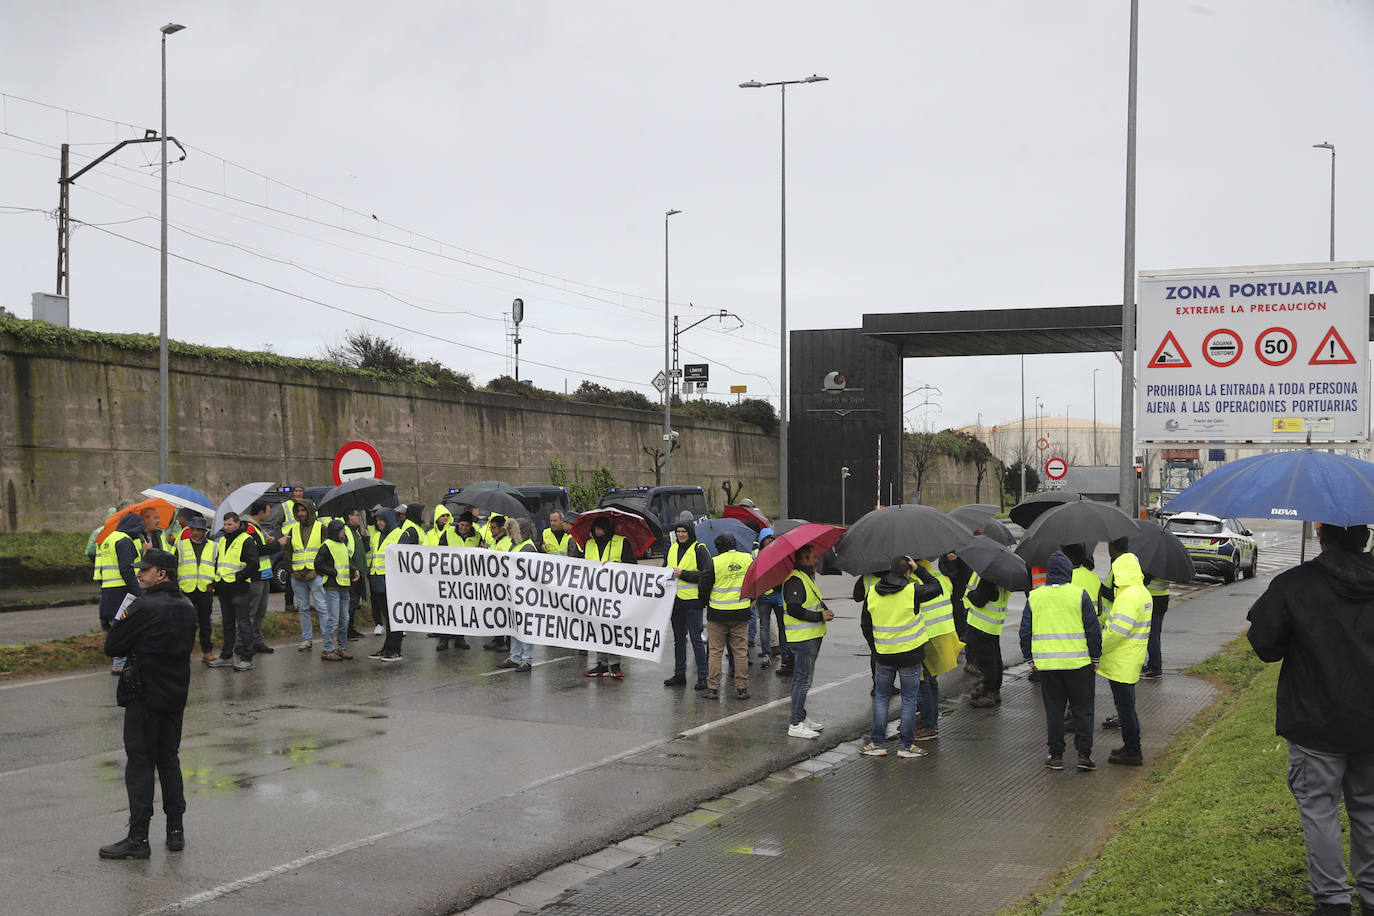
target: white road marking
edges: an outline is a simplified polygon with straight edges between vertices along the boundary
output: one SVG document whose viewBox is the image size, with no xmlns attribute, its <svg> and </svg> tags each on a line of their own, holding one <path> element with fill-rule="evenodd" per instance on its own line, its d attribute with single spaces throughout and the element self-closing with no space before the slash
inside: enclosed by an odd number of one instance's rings
<svg viewBox="0 0 1374 916">
<path fill-rule="evenodd" d="M 37 686 L 102 675 L 109 677 L 109 668 L 101 668 L 99 670 L 34 680 L 26 680 L 5 684 L 0 684 L 0 691 L 25 687 Z"/>
<path fill-rule="evenodd" d="M 682 738 L 691 737 L 775 707 L 790 704 L 791 700 L 790 696 L 785 696 L 775 700 L 696 727 L 680 733 L 677 737 Z M 859 672 L 811 689 L 808 694 L 816 694 L 863 677 L 868 672 Z"/>
<path fill-rule="evenodd" d="M 545 665 L 557 663 L 569 660 L 573 656 L 563 656 L 532 663 L 530 667 L 539 667 Z M 486 677 L 512 673 L 517 672 L 517 668 L 501 668 L 491 671 L 482 673 L 480 676 Z"/>
</svg>

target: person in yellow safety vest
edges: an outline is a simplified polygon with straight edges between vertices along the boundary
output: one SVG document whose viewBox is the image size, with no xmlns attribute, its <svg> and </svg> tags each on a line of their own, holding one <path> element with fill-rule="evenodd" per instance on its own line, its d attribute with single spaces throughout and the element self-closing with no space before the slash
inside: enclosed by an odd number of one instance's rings
<svg viewBox="0 0 1374 916">
<path fill-rule="evenodd" d="M 108 630 L 126 596 L 130 594 L 138 596 L 141 592 L 133 565 L 140 557 L 140 539 L 145 527 L 145 521 L 137 514 L 126 514 L 119 519 L 115 529 L 98 546 L 92 579 L 100 585 L 99 620 L 102 629 Z"/>
<path fill-rule="evenodd" d="M 1154 601 L 1145 663 L 1140 676 L 1145 679 L 1158 679 L 1162 677 L 1162 627 L 1164 616 L 1168 609 L 1170 598 L 1170 581 L 1152 575 L 1147 571 L 1145 575 L 1145 586 Z"/>
<path fill-rule="evenodd" d="M 291 585 L 301 631 L 301 641 L 297 647 L 298 651 L 309 651 L 313 644 L 313 628 L 310 614 L 312 605 L 318 618 L 325 613 L 324 581 L 314 570 L 314 559 L 324 540 L 325 526 L 316 518 L 314 504 L 303 496 L 294 505 L 294 521 L 284 527 L 280 542 L 286 550 L 290 565 Z"/>
<path fill-rule="evenodd" d="M 695 666 L 697 691 L 707 689 L 708 656 L 702 639 L 703 617 L 702 583 L 704 578 L 708 584 L 715 574 L 709 550 L 696 539 L 694 522 L 684 520 L 678 522 L 673 531 L 674 541 L 664 556 L 664 566 L 674 569 L 676 588 L 670 620 L 674 639 L 674 674 L 663 682 L 665 687 L 686 685 L 686 648 L 690 640 Z"/>
<path fill-rule="evenodd" d="M 291 497 L 283 502 L 283 508 L 284 518 L 288 525 L 296 516 L 296 506 L 306 501 L 306 495 L 304 487 L 300 485 L 294 485 L 291 490 Z"/>
<path fill-rule="evenodd" d="M 1103 621 L 1101 662 L 1097 672 L 1109 683 L 1117 713 L 1116 724 L 1122 731 L 1123 747 L 1112 750 L 1108 763 L 1135 766 L 1142 766 L 1141 729 L 1135 702 L 1135 690 L 1147 652 L 1154 600 L 1144 585 L 1144 575 L 1134 554 L 1129 552 L 1129 537 L 1109 542 L 1109 553 L 1112 557 L 1112 577 L 1115 583 L 1115 594 L 1110 616 Z M 1103 726 L 1112 727 L 1109 721 Z"/>
<path fill-rule="evenodd" d="M 258 542 L 248 532 L 237 513 L 230 512 L 223 515 L 223 536 L 216 546 L 214 591 L 219 596 L 223 629 L 223 647 L 218 658 L 207 663 L 209 668 L 232 667 L 237 671 L 253 670 L 254 644 L 249 600 L 252 580 L 257 576 L 259 567 Z M 237 651 L 240 661 L 233 661 Z"/>
<path fill-rule="evenodd" d="M 282 554 L 282 545 L 268 532 L 267 522 L 272 510 L 264 500 L 259 499 L 250 504 L 247 517 L 252 521 L 248 526 L 249 533 L 257 540 L 259 555 L 259 564 L 257 573 L 250 586 L 249 609 L 253 627 L 253 649 L 255 654 L 273 654 L 275 650 L 264 642 L 262 631 L 273 579 L 275 558 Z"/>
<path fill-rule="evenodd" d="M 737 549 L 736 537 L 729 533 L 720 533 L 715 539 L 716 554 L 711 565 L 711 577 L 701 575 L 698 586 L 707 594 L 706 619 L 707 641 L 709 649 L 706 699 L 718 699 L 724 658 L 727 643 L 732 650 L 735 694 L 737 699 L 749 699 L 748 630 L 751 601 L 741 595 L 741 586 L 754 557 Z M 683 574 L 680 569 L 675 576 Z"/>
<path fill-rule="evenodd" d="M 336 518 L 327 524 L 325 539 L 318 550 L 313 562 L 314 570 L 322 578 L 326 599 L 326 610 L 320 619 L 323 647 L 320 659 L 327 661 L 352 660 L 354 656 L 347 651 L 347 610 L 352 583 L 359 574 L 352 569 L 346 522 Z"/>
<path fill-rule="evenodd" d="M 570 528 L 561 511 L 555 509 L 548 514 L 549 526 L 542 531 L 540 550 L 546 554 L 579 557 L 581 552 L 571 534 Z"/>
<path fill-rule="evenodd" d="M 197 515 L 188 520 L 186 530 L 190 536 L 178 540 L 174 552 L 177 559 L 177 584 L 195 608 L 203 661 L 208 663 L 214 660 L 211 626 L 213 605 L 211 592 L 215 578 L 215 543 L 206 539 L 209 524 L 203 517 Z"/>
<path fill-rule="evenodd" d="M 423 524 L 424 504 L 418 503 L 408 503 L 403 508 L 404 516 L 401 526 L 403 530 L 413 530 L 420 544 L 426 544 L 426 532 Z"/>
<path fill-rule="evenodd" d="M 1003 667 L 1000 637 L 1007 614 L 1010 591 L 972 571 L 963 599 L 967 612 L 967 656 L 979 668 L 982 678 L 981 686 L 975 690 L 970 704 L 977 708 L 988 708 L 1000 705 L 1000 692 L 1003 676 Z"/>
<path fill-rule="evenodd" d="M 532 670 L 533 644 L 522 640 L 513 634 L 509 639 L 510 649 L 508 658 L 499 663 L 498 667 L 528 673 Z M 535 531 L 533 522 L 527 519 L 510 518 L 506 524 L 513 546 L 510 552 L 519 552 L 537 553 L 537 549 L 532 539 Z"/>
<path fill-rule="evenodd" d="M 871 614 L 867 606 L 868 593 L 886 573 L 886 569 L 862 574 L 856 577 L 852 595 L 853 600 L 860 604 L 860 631 L 869 648 L 870 674 L 871 682 L 870 697 L 876 697 L 877 672 L 877 650 L 874 638 Z"/>
<path fill-rule="evenodd" d="M 484 539 L 481 533 L 475 528 L 475 518 L 470 511 L 465 511 L 459 515 L 455 528 L 452 546 L 463 546 L 479 548 L 484 546 Z"/>
<path fill-rule="evenodd" d="M 833 612 L 828 609 L 814 581 L 815 570 L 822 553 L 811 545 L 805 545 L 793 554 L 794 568 L 782 585 L 784 612 L 783 620 L 787 643 L 792 652 L 793 666 L 788 737 L 817 739 L 824 725 L 808 717 L 805 706 L 806 698 L 813 679 L 816 660 L 826 631 L 826 623 L 834 618 Z"/>
<path fill-rule="evenodd" d="M 779 588 L 773 588 L 755 598 L 755 613 L 758 620 L 758 645 L 762 668 L 766 669 L 771 667 L 773 655 L 779 656 L 779 666 L 788 668 L 786 673 L 790 675 L 790 653 L 786 651 L 785 636 L 782 621 L 782 600 Z M 758 533 L 758 545 L 753 552 L 755 557 L 777 538 L 772 528 L 764 527 Z M 777 642 L 772 639 L 776 628 Z M 779 669 L 778 674 L 783 675 L 783 671 Z"/>
<path fill-rule="evenodd" d="M 455 546 L 451 541 L 456 536 L 456 530 L 453 526 L 453 520 L 452 511 L 445 505 L 441 503 L 434 507 L 432 518 L 434 523 L 431 528 L 426 534 L 422 543 L 433 546 Z"/>
<path fill-rule="evenodd" d="M 929 640 L 933 643 L 937 640 L 954 640 L 957 647 L 957 631 L 954 619 L 952 594 L 954 585 L 947 577 L 932 569 L 929 559 L 918 559 L 918 564 L 932 574 L 941 586 L 941 594 L 922 603 L 922 612 Z M 922 678 L 918 696 L 918 713 L 921 720 L 914 733 L 914 739 L 920 741 L 936 739 L 939 734 L 939 689 L 938 674 L 933 669 L 929 654 L 922 665 Z M 932 652 L 937 646 L 931 645 Z"/>
<path fill-rule="evenodd" d="M 402 660 L 401 650 L 405 632 L 391 628 L 391 613 L 387 602 L 386 581 L 386 548 L 394 544 L 414 543 L 414 531 L 402 531 L 396 514 L 392 509 L 378 507 L 374 513 L 375 534 L 369 558 L 369 583 L 374 613 L 381 613 L 386 635 L 383 646 L 368 658 L 386 662 L 398 662 Z"/>
<path fill-rule="evenodd" d="M 870 741 L 860 750 L 866 756 L 887 756 L 886 739 L 890 702 L 895 682 L 900 678 L 901 702 L 898 757 L 907 758 L 927 756 L 924 749 L 913 747 L 920 678 L 928 636 L 921 605 L 942 593 L 940 581 L 908 556 L 894 557 L 888 569 L 870 585 L 864 601 L 872 620 L 872 654 L 876 660 L 876 669 Z M 917 577 L 919 585 L 912 581 L 912 575 Z"/>
<path fill-rule="evenodd" d="M 1046 584 L 1032 590 L 1019 627 L 1019 639 L 1023 657 L 1034 660 L 1040 672 L 1040 688 L 1046 718 L 1048 753 L 1045 764 L 1049 769 L 1062 770 L 1065 745 L 1065 708 L 1067 703 L 1074 719 L 1074 741 L 1078 756 L 1077 768 L 1085 772 L 1096 768 L 1091 756 L 1094 700 L 1093 672 L 1102 654 L 1102 638 L 1094 606 L 1082 588 L 1072 584 L 1073 568 L 1071 561 L 1062 551 L 1056 551 L 1048 560 Z"/>
<path fill-rule="evenodd" d="M 591 535 L 583 546 L 583 557 L 594 562 L 614 562 L 637 565 L 637 561 L 624 536 L 616 534 L 614 523 L 604 518 L 598 518 L 591 525 Z M 595 664 L 583 673 L 587 677 L 597 677 L 608 676 L 619 679 L 624 677 L 619 656 L 599 650 L 595 657 Z"/>
<path fill-rule="evenodd" d="M 494 513 L 489 519 L 487 525 L 487 533 L 482 546 L 498 552 L 508 552 L 515 546 L 506 530 L 506 517 Z M 485 651 L 510 651 L 510 637 L 506 635 L 494 635 L 482 646 Z"/>
</svg>

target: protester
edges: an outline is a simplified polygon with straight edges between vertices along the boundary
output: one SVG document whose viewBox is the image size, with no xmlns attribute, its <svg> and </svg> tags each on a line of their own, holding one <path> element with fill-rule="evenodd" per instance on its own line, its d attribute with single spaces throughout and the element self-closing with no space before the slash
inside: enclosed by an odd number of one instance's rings
<svg viewBox="0 0 1374 916">
<path fill-rule="evenodd" d="M 484 538 L 483 546 L 489 549 L 500 552 L 509 552 L 514 546 L 513 542 L 506 529 L 507 517 L 494 513 L 488 520 L 487 527 L 487 532 Z M 482 646 L 485 651 L 510 651 L 510 637 L 503 635 L 495 635 Z"/>
<path fill-rule="evenodd" d="M 178 752 L 190 678 L 190 654 L 195 644 L 196 610 L 177 587 L 177 559 L 169 552 L 153 549 L 136 564 L 142 595 L 134 600 L 106 635 L 105 654 L 127 659 L 127 669 L 121 675 L 115 699 L 125 710 L 123 735 L 127 759 L 125 781 L 130 813 L 126 838 L 99 849 L 101 859 L 148 859 L 151 853 L 148 835 L 153 809 L 155 771 L 160 782 L 163 810 L 166 817 L 166 848 L 178 852 L 185 848 L 184 815 L 186 804 Z"/>
<path fill-rule="evenodd" d="M 346 539 L 346 523 L 336 517 L 327 524 L 325 540 L 314 559 L 314 571 L 322 578 L 326 599 L 326 610 L 320 619 L 323 648 L 320 659 L 327 661 L 353 660 L 354 656 L 347 651 L 347 608 L 353 580 L 357 573 L 351 568 L 351 555 Z"/>
<path fill-rule="evenodd" d="M 412 532 L 403 532 L 400 528 L 396 514 L 389 508 L 378 507 L 374 512 L 375 533 L 372 537 L 369 574 L 370 598 L 375 614 L 380 614 L 385 630 L 384 645 L 368 658 L 386 662 L 399 662 L 402 658 L 403 631 L 392 629 L 390 612 L 387 602 L 386 577 L 386 548 L 393 544 L 402 543 L 403 536 L 413 536 Z"/>
<path fill-rule="evenodd" d="M 898 757 L 907 758 L 927 756 L 928 751 L 913 746 L 921 670 L 928 636 L 921 609 L 922 603 L 937 597 L 943 592 L 939 580 L 910 557 L 893 557 L 888 571 L 871 586 L 864 600 L 871 616 L 872 654 L 876 660 L 872 725 L 869 742 L 860 749 L 865 756 L 886 756 L 886 734 L 891 696 L 895 680 L 900 677 L 901 702 Z M 920 580 L 919 587 L 910 580 L 913 574 Z"/>
<path fill-rule="evenodd" d="M 918 559 L 918 564 L 933 575 L 941 587 L 941 593 L 922 603 L 922 613 L 929 643 L 922 666 L 922 677 L 918 695 L 918 711 L 921 720 L 914 733 L 915 740 L 933 740 L 939 737 L 939 675 L 956 666 L 960 644 L 954 621 L 952 594 L 952 584 L 948 578 L 931 568 L 930 560 Z"/>
<path fill-rule="evenodd" d="M 1170 585 L 1169 581 L 1151 574 L 1147 571 L 1145 575 L 1145 586 L 1153 599 L 1153 606 L 1145 665 L 1140 674 L 1143 679 L 1162 679 L 1162 627 L 1164 616 L 1168 611 L 1170 596 Z"/>
<path fill-rule="evenodd" d="M 510 655 L 497 667 L 513 669 L 527 674 L 532 670 L 533 644 L 522 641 L 518 637 L 510 636 Z M 510 518 L 507 526 L 510 537 L 514 544 L 511 551 L 518 553 L 524 552 L 533 553 L 537 551 L 532 539 L 534 532 L 532 521 Z"/>
<path fill-rule="evenodd" d="M 1046 584 L 1032 589 L 1018 630 L 1023 657 L 1034 662 L 1040 673 L 1040 690 L 1046 718 L 1048 754 L 1044 766 L 1062 771 L 1065 743 L 1064 717 L 1066 702 L 1074 718 L 1074 742 L 1078 754 L 1077 769 L 1090 772 L 1096 766 L 1092 758 L 1094 699 L 1093 673 L 1101 656 L 1102 640 L 1096 613 L 1086 591 L 1072 583 L 1073 567 L 1065 553 L 1056 551 L 1049 559 L 1046 569 Z"/>
<path fill-rule="evenodd" d="M 617 562 L 637 566 L 636 560 L 624 536 L 615 533 L 614 523 L 604 517 L 595 519 L 591 528 L 591 536 L 583 546 L 583 557 L 594 562 Z M 594 666 L 583 673 L 588 677 L 608 676 L 618 679 L 624 677 L 619 656 L 602 651 L 597 651 Z"/>
<path fill-rule="evenodd" d="M 229 512 L 224 515 L 222 531 L 223 535 L 218 542 L 215 555 L 216 573 L 215 591 L 220 600 L 223 646 L 219 658 L 207 663 L 210 668 L 230 667 L 239 672 L 253 670 L 254 641 L 249 601 L 251 582 L 258 570 L 257 542 L 247 531 L 237 513 Z M 233 661 L 236 649 L 240 660 Z"/>
<path fill-rule="evenodd" d="M 463 511 L 455 525 L 444 524 L 434 530 L 441 532 L 434 542 L 440 545 L 454 547 L 465 546 L 474 548 L 483 546 L 482 536 L 474 529 L 474 518 L 469 511 Z M 438 638 L 435 651 L 447 651 L 451 641 L 457 649 L 469 650 L 471 646 L 463 634 L 452 635 L 436 634 Z M 442 518 L 451 512 L 442 504 L 434 508 L 436 519 Z"/>
<path fill-rule="evenodd" d="M 1117 712 L 1116 725 L 1121 729 L 1124 745 L 1109 754 L 1109 763 L 1136 766 L 1143 764 L 1140 736 L 1140 724 L 1135 704 L 1135 690 L 1146 654 L 1152 615 L 1152 598 L 1143 584 L 1144 578 L 1135 555 L 1129 552 L 1129 538 L 1122 538 L 1109 543 L 1115 592 L 1111 613 L 1102 622 L 1102 653 L 1098 673 L 1108 681 Z"/>
<path fill-rule="evenodd" d="M 732 668 L 736 699 L 748 699 L 750 695 L 748 690 L 749 676 L 747 637 L 749 618 L 750 600 L 741 596 L 741 586 L 754 557 L 738 549 L 734 535 L 722 532 L 714 540 L 717 553 L 713 560 L 706 612 L 707 639 L 709 650 L 706 699 L 718 699 L 725 650 L 727 645 L 731 648 L 735 661 Z"/>
<path fill-rule="evenodd" d="M 187 530 L 189 536 L 178 540 L 175 554 L 177 558 L 176 579 L 180 589 L 191 602 L 195 610 L 203 661 L 208 663 L 214 660 L 212 632 L 212 587 L 216 578 L 215 567 L 215 543 L 206 539 L 209 523 L 201 516 L 196 516 L 188 521 Z"/>
<path fill-rule="evenodd" d="M 549 523 L 542 533 L 541 538 L 541 551 L 547 554 L 579 557 L 581 554 L 561 511 L 555 509 L 550 512 L 548 517 Z"/>
<path fill-rule="evenodd" d="M 702 588 L 708 592 L 714 573 L 709 551 L 696 539 L 694 522 L 688 520 L 678 522 L 673 531 L 674 541 L 665 554 L 664 566 L 674 569 L 676 588 L 670 621 L 674 640 L 674 674 L 663 682 L 665 687 L 682 686 L 686 684 L 686 648 L 690 639 L 695 666 L 696 680 L 695 690 L 706 690 L 708 663 L 706 648 L 702 638 L 703 622 Z"/>
<path fill-rule="evenodd" d="M 879 570 L 856 577 L 852 596 L 854 601 L 858 602 L 860 606 L 859 620 L 861 633 L 869 649 L 870 675 L 870 697 L 876 697 L 876 673 L 877 661 L 872 618 L 867 601 L 869 592 L 888 570 Z"/>
<path fill-rule="evenodd" d="M 350 567 L 355 573 L 350 589 L 347 607 L 347 638 L 352 641 L 361 640 L 365 636 L 358 628 L 359 613 L 366 595 L 369 565 L 368 552 L 370 533 L 364 523 L 362 510 L 356 507 L 347 510 L 344 514 L 346 541 L 350 550 Z"/>
<path fill-rule="evenodd" d="M 1010 595 L 1009 591 L 971 571 L 963 596 L 966 621 L 967 657 L 981 674 L 981 685 L 975 689 L 970 705 L 977 708 L 991 708 L 1001 704 L 1000 690 L 1003 678 L 1003 667 L 1000 637 L 1005 622 Z"/>
<path fill-rule="evenodd" d="M 435 506 L 432 515 L 432 527 L 425 535 L 422 543 L 428 545 L 435 546 L 439 545 L 452 546 L 445 534 L 457 535 L 453 523 L 452 511 L 445 505 L 441 503 Z"/>
<path fill-rule="evenodd" d="M 759 623 L 758 643 L 762 668 L 770 668 L 773 655 L 781 655 L 785 641 L 782 620 L 782 601 L 779 589 L 775 588 L 769 590 L 755 599 L 755 613 Z M 777 539 L 772 527 L 760 529 L 758 544 L 754 552 L 755 559 L 763 549 Z M 776 622 L 777 643 L 775 648 L 772 636 Z M 790 653 L 786 658 L 790 664 Z"/>
<path fill-rule="evenodd" d="M 271 510 L 264 500 L 256 500 L 249 506 L 248 513 L 252 522 L 248 529 L 258 543 L 259 567 L 257 576 L 250 582 L 249 611 L 252 623 L 253 649 L 255 654 L 273 654 L 275 650 L 264 642 L 262 630 L 274 575 L 273 569 L 276 557 L 282 553 L 282 547 L 277 538 L 269 535 L 266 525 Z"/>
<path fill-rule="evenodd" d="M 821 553 L 813 546 L 807 544 L 794 553 L 795 568 L 783 583 L 782 593 L 785 609 L 783 620 L 789 646 L 793 655 L 793 669 L 788 737 L 816 739 L 824 725 L 807 717 L 805 703 L 814 673 L 815 664 L 826 629 L 826 623 L 835 616 L 826 606 L 814 581 L 815 571 Z"/>
<path fill-rule="evenodd" d="M 291 583 L 301 631 L 301 642 L 297 647 L 298 651 L 309 651 L 313 645 L 313 628 L 310 614 L 312 603 L 317 617 L 321 617 L 325 612 L 325 597 L 322 578 L 315 573 L 314 560 L 324 540 L 324 525 L 316 518 L 314 504 L 306 499 L 302 496 L 293 503 L 294 521 L 285 527 L 280 541 L 290 558 L 291 570 Z"/>
<path fill-rule="evenodd" d="M 1363 550 L 1370 533 L 1365 524 L 1346 528 L 1322 523 L 1317 530 L 1321 551 L 1316 558 L 1276 576 L 1248 613 L 1248 638 L 1257 655 L 1266 662 L 1282 661 L 1276 700 L 1276 733 L 1288 741 L 1288 784 L 1297 804 L 1307 850 L 1308 889 L 1318 905 L 1313 916 L 1351 913 L 1351 895 L 1343 849 L 1339 807 L 1343 797 L 1350 824 L 1350 866 L 1365 914 L 1374 913 L 1374 702 L 1374 559 Z"/>
</svg>

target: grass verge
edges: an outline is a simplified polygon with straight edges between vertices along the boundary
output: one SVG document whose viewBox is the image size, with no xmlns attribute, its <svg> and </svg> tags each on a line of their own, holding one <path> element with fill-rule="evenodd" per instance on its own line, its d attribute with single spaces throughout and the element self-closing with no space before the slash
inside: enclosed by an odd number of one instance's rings
<svg viewBox="0 0 1374 916">
<path fill-rule="evenodd" d="M 108 665 L 110 660 L 103 651 L 106 634 L 98 632 L 46 642 L 0 646 L 0 681 L 58 673 Z M 295 612 L 288 613 L 279 611 L 266 613 L 263 623 L 263 638 L 268 641 L 300 635 L 299 622 Z M 212 625 L 213 643 L 217 648 L 223 645 L 221 624 L 215 621 Z M 200 656 L 198 639 L 192 657 Z"/>
<path fill-rule="evenodd" d="M 39 533 L 11 534 L 0 534 L 0 584 L 7 588 L 90 581 L 91 563 L 84 553 L 89 533 L 75 533 L 44 531 Z"/>
<path fill-rule="evenodd" d="M 1279 667 L 1263 665 L 1242 635 L 1224 647 L 1221 652 L 1185 673 L 1209 680 L 1225 692 L 1220 701 L 1178 736 L 1151 765 L 1150 779 L 1142 780 L 1128 800 L 1119 831 L 1106 841 L 1096 856 L 1057 875 L 1055 885 L 1007 914 L 1026 916 L 1040 913 L 1089 864 L 1094 871 L 1064 899 L 1063 915 L 1072 916 L 1095 914 L 1186 914 L 1226 916 L 1242 909 L 1272 908 L 1280 912 L 1305 910 L 1313 905 L 1306 891 L 1305 848 L 1296 809 L 1286 786 L 1287 744 L 1274 734 L 1274 697 Z"/>
</svg>

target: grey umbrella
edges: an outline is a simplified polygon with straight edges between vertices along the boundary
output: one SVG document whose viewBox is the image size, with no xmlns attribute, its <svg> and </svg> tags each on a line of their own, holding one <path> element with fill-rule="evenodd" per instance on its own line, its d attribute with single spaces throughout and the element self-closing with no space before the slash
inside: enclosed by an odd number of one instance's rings
<svg viewBox="0 0 1374 916">
<path fill-rule="evenodd" d="M 1029 572 L 1024 561 L 1001 544 L 984 535 L 976 535 L 955 549 L 954 553 L 967 565 L 982 577 L 1010 591 L 1021 591 L 1029 589 L 1031 581 Z"/>
<path fill-rule="evenodd" d="M 772 528 L 776 536 L 780 536 L 786 532 L 802 524 L 807 524 L 808 520 L 797 518 L 782 518 L 774 521 Z"/>
<path fill-rule="evenodd" d="M 523 502 L 504 490 L 467 487 L 461 493 L 445 498 L 444 503 L 450 506 L 472 506 L 487 512 L 520 518 L 529 516 L 529 511 Z"/>
<path fill-rule="evenodd" d="M 861 574 L 886 567 L 894 557 L 904 555 L 916 558 L 932 558 L 948 552 L 971 537 L 971 531 L 939 510 L 924 505 L 894 505 L 871 511 L 852 525 L 836 547 L 836 565 L 846 572 Z"/>
<path fill-rule="evenodd" d="M 1078 493 L 1065 489 L 1061 489 L 1038 493 L 1024 500 L 1009 510 L 1008 515 L 1013 522 L 1029 529 L 1042 514 L 1060 505 L 1081 500 L 1082 498 Z"/>
<path fill-rule="evenodd" d="M 1153 576 L 1176 582 L 1190 582 L 1195 576 L 1194 564 L 1186 548 L 1176 534 L 1151 521 L 1137 520 L 1139 532 L 1131 538 L 1129 549 L 1137 558 L 1147 577 Z"/>
<path fill-rule="evenodd" d="M 1139 532 L 1136 521 L 1115 506 L 1089 500 L 1077 500 L 1050 509 L 1038 518 L 1032 525 L 1016 550 L 1017 555 L 1033 566 L 1045 566 L 1053 552 L 1066 544 L 1089 544 L 1133 536 Z"/>
<path fill-rule="evenodd" d="M 992 517 L 992 513 L 983 510 L 983 506 L 972 505 L 955 508 L 947 514 L 952 518 L 973 531 L 978 531 L 1000 544 L 1010 546 L 1015 543 L 1015 538 L 1002 522 Z M 986 507 L 994 509 L 997 507 Z"/>
<path fill-rule="evenodd" d="M 219 506 L 215 513 L 210 531 L 219 531 L 222 527 L 225 513 L 232 512 L 243 515 L 252 503 L 260 499 L 276 485 L 271 482 L 258 482 L 245 485 L 232 492 Z"/>
</svg>

